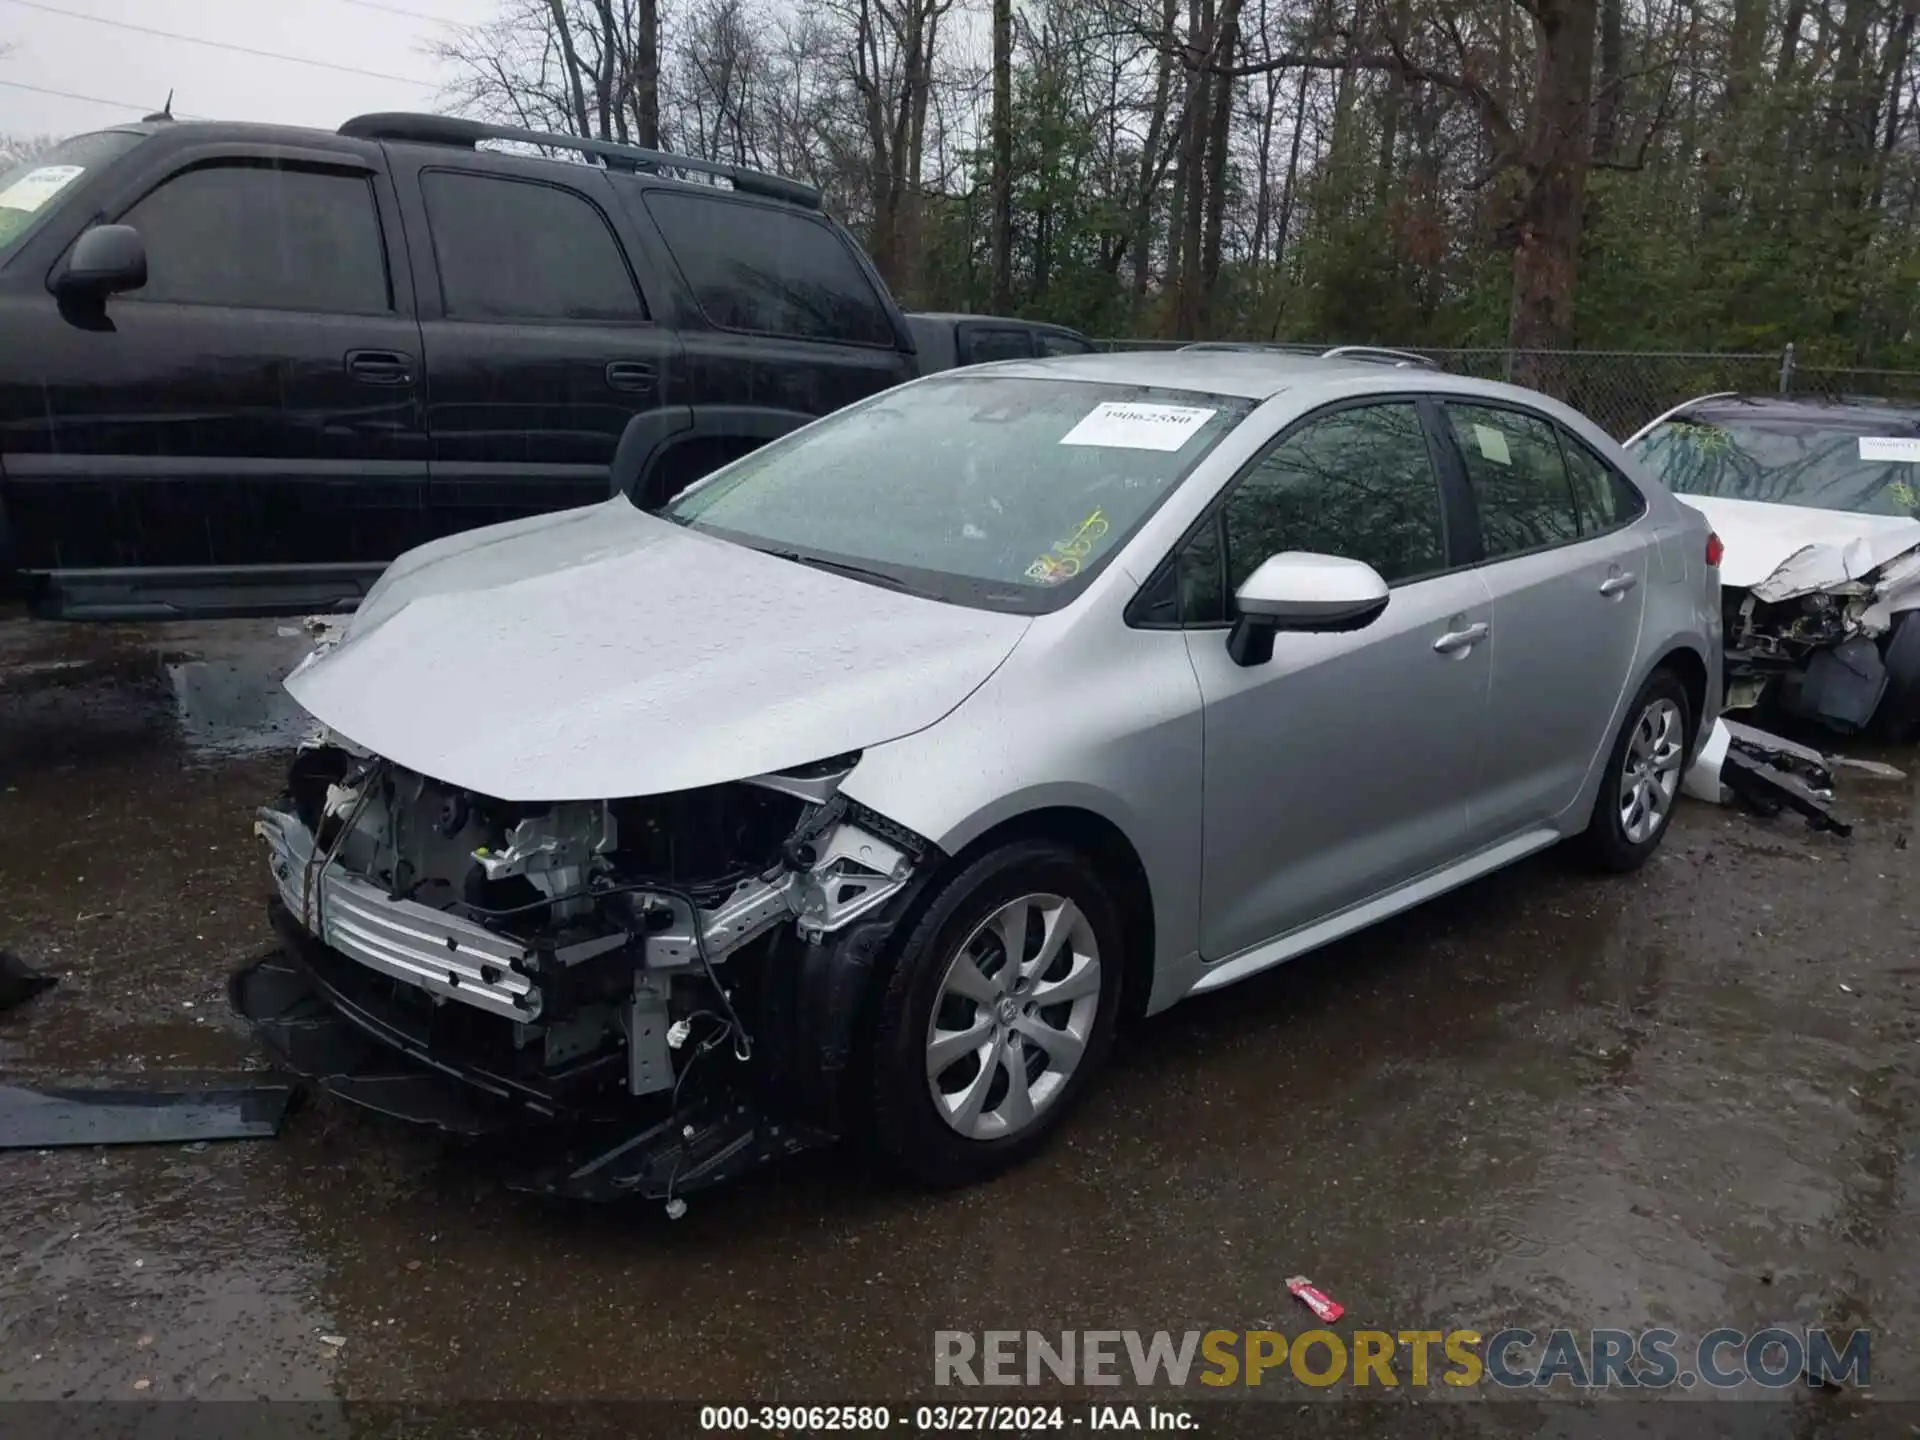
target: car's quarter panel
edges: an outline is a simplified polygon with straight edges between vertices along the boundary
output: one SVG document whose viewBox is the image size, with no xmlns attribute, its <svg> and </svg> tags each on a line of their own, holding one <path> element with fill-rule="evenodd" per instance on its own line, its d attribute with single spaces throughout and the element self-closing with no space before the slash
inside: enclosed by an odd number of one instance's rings
<svg viewBox="0 0 1920 1440">
<path fill-rule="evenodd" d="M 1120 615 L 1134 584 L 1116 566 L 1068 610 L 1039 618 L 1003 666 L 961 706 L 930 729 L 868 749 L 841 792 L 957 854 L 1003 823 L 1052 808 L 1089 812 L 1113 824 L 1130 842 L 1146 874 L 1154 918 L 1154 977 L 1146 1008 L 1161 1009 L 1187 991 L 1197 974 L 1203 737 L 1196 680 L 1181 632 L 1130 629 Z"/>
<path fill-rule="evenodd" d="M 8 502 L 21 567 L 37 572 L 187 566 L 195 583 L 233 566 L 315 567 L 379 564 L 425 537 L 426 438 L 419 336 L 398 209 L 377 148 L 343 140 L 338 147 L 208 139 L 181 146 L 162 136 L 137 149 L 61 228 L 38 235 L 8 274 L 3 296 L 10 357 L 0 395 L 0 447 L 8 456 Z M 269 228 L 280 207 L 258 199 L 263 186 L 297 215 L 300 204 L 365 206 L 353 237 L 366 249 L 367 297 L 334 308 L 275 290 L 268 256 L 244 276 L 245 256 L 300 240 Z M 143 289 L 107 297 L 100 308 L 61 303 L 45 285 L 86 220 L 146 225 L 151 279 Z M 224 269 L 216 247 L 229 238 L 244 250 Z"/>
<path fill-rule="evenodd" d="M 1468 570 L 1396 587 L 1383 614 L 1365 629 L 1341 634 L 1278 634 L 1269 663 L 1243 668 L 1229 656 L 1224 630 L 1187 631 L 1189 651 L 1205 703 L 1205 873 L 1200 950 L 1209 962 L 1220 961 L 1420 874 L 1458 855 L 1465 836 L 1469 788 L 1480 763 L 1492 662 L 1485 642 L 1448 654 L 1434 650 L 1436 641 L 1491 622 L 1491 603 L 1479 576 Z"/>
</svg>

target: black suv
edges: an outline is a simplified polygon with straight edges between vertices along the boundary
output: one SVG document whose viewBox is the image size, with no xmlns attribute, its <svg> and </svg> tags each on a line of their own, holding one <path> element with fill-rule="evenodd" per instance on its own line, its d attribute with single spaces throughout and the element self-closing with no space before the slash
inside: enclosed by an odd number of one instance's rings
<svg viewBox="0 0 1920 1440">
<path fill-rule="evenodd" d="M 151 122 L 80 136 L 0 180 L 0 585 L 11 573 L 36 614 L 91 619 L 283 614 L 351 608 L 390 559 L 425 540 L 483 524 L 606 499 L 616 446 L 639 503 L 654 504 L 712 468 L 804 422 L 917 374 L 913 336 L 861 248 L 821 210 L 819 192 L 796 182 L 697 159 L 438 116 L 361 116 L 334 133 L 253 125 Z M 485 140 L 578 151 L 588 164 L 478 148 Z M 671 178 L 675 172 L 715 176 L 727 185 Z"/>
</svg>

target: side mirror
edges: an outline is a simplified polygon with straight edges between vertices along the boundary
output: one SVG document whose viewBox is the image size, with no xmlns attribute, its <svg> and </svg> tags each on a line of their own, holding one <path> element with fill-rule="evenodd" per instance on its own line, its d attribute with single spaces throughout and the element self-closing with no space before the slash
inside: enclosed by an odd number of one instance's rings
<svg viewBox="0 0 1920 1440">
<path fill-rule="evenodd" d="M 147 258 L 142 237 L 136 228 L 124 225 L 99 225 L 86 230 L 74 244 L 66 265 L 55 280 L 54 289 L 61 298 L 96 298 L 142 287 L 147 281 Z"/>
<path fill-rule="evenodd" d="M 1241 666 L 1261 665 L 1271 659 L 1274 635 L 1279 630 L 1320 632 L 1360 630 L 1373 622 L 1384 611 L 1391 597 L 1386 580 L 1370 566 L 1358 560 L 1305 552 L 1283 552 L 1266 559 L 1240 587 L 1236 596 L 1238 616 L 1228 639 L 1230 656 Z"/>
</svg>

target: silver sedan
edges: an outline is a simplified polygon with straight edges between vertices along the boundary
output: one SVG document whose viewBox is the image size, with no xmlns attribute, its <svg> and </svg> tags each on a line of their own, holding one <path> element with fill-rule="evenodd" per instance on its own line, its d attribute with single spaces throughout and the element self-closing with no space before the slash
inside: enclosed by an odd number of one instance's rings
<svg viewBox="0 0 1920 1440">
<path fill-rule="evenodd" d="M 317 997 L 362 1044 L 468 1089 L 475 1113 L 630 1119 L 631 1133 L 552 1188 L 675 1197 L 779 1152 L 857 1131 L 910 1174 L 940 1184 L 981 1177 L 1031 1152 L 1091 1085 L 1120 1019 L 1233 983 L 1563 840 L 1612 871 L 1637 867 L 1662 840 L 1686 766 L 1721 701 L 1718 547 L 1707 528 L 1582 416 L 1538 394 L 1363 355 L 1306 358 L 1198 349 L 1011 363 L 931 376 L 820 420 L 717 470 L 654 516 L 621 499 L 442 540 L 396 561 L 338 643 L 297 670 L 288 688 L 324 727 L 261 818 L 289 960 L 235 980 L 235 1000 L 288 1059 L 283 1011 Z"/>
</svg>

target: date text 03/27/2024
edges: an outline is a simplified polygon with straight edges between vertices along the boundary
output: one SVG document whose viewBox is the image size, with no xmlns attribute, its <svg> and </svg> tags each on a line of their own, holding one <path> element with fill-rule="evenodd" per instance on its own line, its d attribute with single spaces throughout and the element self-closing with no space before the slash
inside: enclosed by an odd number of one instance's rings
<svg viewBox="0 0 1920 1440">
<path fill-rule="evenodd" d="M 1198 1429 L 1198 1422 L 1188 1410 L 1151 1404 L 1097 1404 L 1081 1406 L 1039 1405 L 953 1405 L 919 1406 L 896 1417 L 888 1406 L 702 1406 L 700 1413 L 700 1429 L 714 1431 L 874 1432 L 894 1428 L 931 1433 L 1066 1431 L 1076 1429 L 1190 1432 Z"/>
</svg>

